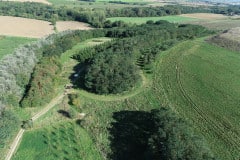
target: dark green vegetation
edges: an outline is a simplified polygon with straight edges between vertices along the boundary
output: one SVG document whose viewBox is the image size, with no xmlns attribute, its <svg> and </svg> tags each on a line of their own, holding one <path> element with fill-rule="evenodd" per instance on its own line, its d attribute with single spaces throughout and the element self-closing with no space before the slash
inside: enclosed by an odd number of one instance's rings
<svg viewBox="0 0 240 160">
<path fill-rule="evenodd" d="M 112 127 L 109 129 L 110 135 L 112 153 L 110 154 L 109 159 L 135 159 L 144 160 L 161 159 L 166 160 L 170 159 L 174 160 L 181 159 L 205 159 L 207 160 L 214 159 L 208 149 L 204 144 L 202 139 L 193 134 L 193 132 L 186 123 L 186 122 L 176 116 L 173 112 L 166 108 L 162 108 L 158 110 L 152 110 L 151 112 L 137 111 L 126 111 L 114 112 L 113 115 L 115 122 L 111 123 Z"/>
<path fill-rule="evenodd" d="M 1 141 L 0 145 L 0 149 L 5 147 L 7 145 L 9 138 L 10 138 L 15 135 L 13 134 L 18 130 L 20 123 L 19 119 L 11 112 L 6 110 L 6 111 L 1 112 L 0 121 L 0 129 L 1 127 L 0 133 L 0 137 Z"/>
<path fill-rule="evenodd" d="M 13 16 L 29 18 L 44 20 L 52 22 L 54 26 L 57 20 L 72 20 L 77 21 L 86 22 L 96 27 L 102 27 L 102 25 L 105 20 L 105 15 L 103 11 L 99 10 L 94 10 L 82 8 L 77 8 L 57 7 L 36 3 L 31 3 L 27 2 L 23 3 L 19 2 L 0 2 L 0 15 L 9 16 Z"/>
<path fill-rule="evenodd" d="M 91 38 L 97 37 L 101 37 L 105 34 L 100 30 L 98 31 L 84 31 L 86 32 L 77 31 L 73 32 L 62 37 L 58 37 L 54 39 L 54 43 L 51 45 L 47 45 L 43 47 L 41 51 L 43 56 L 36 66 L 32 75 L 29 83 L 26 88 L 24 96 L 20 102 L 22 107 L 33 107 L 42 106 L 49 102 L 54 96 L 56 92 L 55 87 L 62 83 L 59 78 L 62 68 L 60 61 L 60 56 L 66 51 L 71 48 L 79 42 L 81 42 Z"/>
<path fill-rule="evenodd" d="M 1 45 L 0 52 L 0 59 L 5 55 L 10 54 L 18 47 L 21 45 L 23 45 L 34 40 L 35 39 L 26 38 L 16 37 L 0 36 L 0 47 Z"/>
<path fill-rule="evenodd" d="M 210 44 L 202 40 L 194 40 L 181 43 L 162 55 L 156 66 L 156 73 L 155 78 L 156 82 L 154 87 L 158 88 L 159 92 L 165 95 L 160 99 L 164 99 L 166 95 L 165 103 L 173 107 L 178 111 L 180 115 L 190 120 L 198 131 L 203 134 L 208 141 L 217 156 L 222 159 L 239 159 L 239 149 L 240 140 L 239 133 L 240 133 L 238 120 L 239 114 L 239 102 L 238 104 L 239 88 L 239 54 Z"/>
<path fill-rule="evenodd" d="M 135 86 L 137 81 L 140 79 L 139 72 L 138 68 L 133 64 L 133 61 L 130 54 L 130 56 L 124 53 L 118 52 L 112 53 L 114 52 L 104 51 L 104 53 L 97 54 L 92 60 L 90 65 L 87 69 L 84 81 L 84 85 L 89 91 L 100 94 L 107 94 L 112 93 L 114 94 L 123 92 L 128 90 Z"/>
</svg>

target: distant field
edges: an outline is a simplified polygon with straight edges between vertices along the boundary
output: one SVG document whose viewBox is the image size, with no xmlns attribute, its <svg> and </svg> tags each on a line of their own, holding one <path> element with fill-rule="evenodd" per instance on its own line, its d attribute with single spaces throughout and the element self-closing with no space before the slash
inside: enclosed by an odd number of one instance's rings
<svg viewBox="0 0 240 160">
<path fill-rule="evenodd" d="M 90 2 L 74 0 L 68 1 L 70 0 L 48 0 L 52 5 L 59 6 L 77 7 L 90 8 L 110 8 L 108 7 L 115 8 L 119 8 L 135 6 L 137 7 L 138 6 L 143 6 L 141 5 L 125 4 L 109 3 L 108 2 L 103 0 L 104 1 L 97 0 L 99 1 L 94 2 Z"/>
<path fill-rule="evenodd" d="M 28 38 L 14 37 L 0 36 L 0 59 L 5 55 L 10 54 L 19 46 L 23 44 L 25 44 L 34 40 L 35 39 Z"/>
<path fill-rule="evenodd" d="M 50 22 L 40 20 L 30 19 L 17 17 L 5 16 L 0 16 L 0 35 L 18 36 L 21 37 L 37 38 L 41 38 L 50 34 L 51 34 L 55 33 L 53 25 L 52 26 Z M 80 22 L 67 21 L 63 22 L 61 21 L 56 23 L 57 30 L 60 31 L 69 30 L 74 30 L 78 29 L 83 30 L 91 29 L 88 24 Z M 17 23 L 17 28 L 16 26 Z"/>
<path fill-rule="evenodd" d="M 53 27 L 50 22 L 38 20 L 24 18 L 7 16 L 0 16 L 0 35 L 4 35 L 17 36 L 24 37 L 39 38 L 54 33 Z"/>
<path fill-rule="evenodd" d="M 176 46 L 162 55 L 157 63 L 155 75 L 155 87 L 158 88 L 159 92 L 165 94 L 168 101 L 167 103 L 172 105 L 179 114 L 192 122 L 194 126 L 208 141 L 215 154 L 223 159 L 239 159 L 240 155 L 240 126 L 239 122 L 240 110 L 239 98 L 240 94 L 240 76 L 239 72 L 240 64 L 240 57 L 239 53 L 230 51 L 210 44 L 202 40 L 184 42 Z"/>
<path fill-rule="evenodd" d="M 89 24 L 81 22 L 71 21 L 60 21 L 56 22 L 56 24 L 57 30 L 61 32 L 61 31 L 70 30 L 79 30 L 77 29 L 82 30 L 87 30 L 92 29 L 89 25 Z"/>
<path fill-rule="evenodd" d="M 191 14 L 183 14 L 180 16 L 184 17 L 193 18 L 202 19 L 213 20 L 220 19 L 224 19 L 228 17 L 220 14 L 205 13 L 193 13 Z"/>
<path fill-rule="evenodd" d="M 118 17 L 108 18 L 108 20 L 112 21 L 112 22 L 121 20 L 127 23 L 140 24 L 145 23 L 149 20 L 157 21 L 160 20 L 164 20 L 175 23 L 184 22 L 192 21 L 196 21 L 199 19 L 186 17 L 178 16 L 164 16 L 162 17 Z"/>
<path fill-rule="evenodd" d="M 50 5 L 48 4 L 52 4 L 50 3 L 46 0 L 0 0 L 3 1 L 10 1 L 23 2 L 35 2 L 42 3 Z"/>
</svg>

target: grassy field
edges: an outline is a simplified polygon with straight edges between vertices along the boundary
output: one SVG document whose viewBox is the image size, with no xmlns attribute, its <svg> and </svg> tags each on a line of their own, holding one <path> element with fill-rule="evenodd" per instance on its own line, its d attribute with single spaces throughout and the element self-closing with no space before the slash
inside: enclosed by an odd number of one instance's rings
<svg viewBox="0 0 240 160">
<path fill-rule="evenodd" d="M 165 16 L 163 17 L 118 17 L 108 18 L 108 20 L 112 21 L 112 22 L 121 20 L 127 23 L 140 24 L 146 23 L 149 20 L 157 21 L 160 20 L 164 20 L 175 23 L 186 22 L 192 21 L 196 21 L 199 19 L 185 17 L 179 16 Z"/>
<path fill-rule="evenodd" d="M 112 3 L 108 3 L 108 1 L 104 1 L 98 0 L 95 2 L 90 2 L 74 0 L 70 1 L 66 0 L 48 0 L 52 5 L 59 6 L 77 7 L 90 8 L 110 8 L 108 7 L 115 8 L 119 8 L 128 7 L 135 6 L 133 7 L 141 6 L 143 5 L 133 4 L 135 5 L 131 4 L 122 4 Z M 142 1 L 141 4 L 143 4 Z"/>
<path fill-rule="evenodd" d="M 16 37 L 0 36 L 0 59 L 5 55 L 10 54 L 18 47 L 21 45 L 22 45 L 35 40 L 35 39 L 28 38 Z"/>
<path fill-rule="evenodd" d="M 208 141 L 215 154 L 222 159 L 239 159 L 240 155 L 240 130 L 239 121 L 240 111 L 239 107 L 240 85 L 240 76 L 239 72 L 240 64 L 239 65 L 240 56 L 238 53 L 232 52 L 222 48 L 208 44 L 202 40 L 196 40 L 194 41 L 188 41 L 178 45 L 162 55 L 157 63 L 154 81 L 154 87 L 166 95 L 166 104 L 170 105 L 182 116 L 191 121 L 193 125 L 199 133 L 203 134 Z"/>
<path fill-rule="evenodd" d="M 22 142 L 17 153 L 13 158 L 13 160 L 31 160 L 36 159 L 41 160 L 52 160 L 56 159 L 73 160 L 83 160 L 87 159 L 91 160 L 101 160 L 100 155 L 97 151 L 93 146 L 93 143 L 87 132 L 74 122 L 69 121 L 68 123 L 67 121 L 61 123 L 38 129 L 27 131 L 24 135 Z"/>
</svg>

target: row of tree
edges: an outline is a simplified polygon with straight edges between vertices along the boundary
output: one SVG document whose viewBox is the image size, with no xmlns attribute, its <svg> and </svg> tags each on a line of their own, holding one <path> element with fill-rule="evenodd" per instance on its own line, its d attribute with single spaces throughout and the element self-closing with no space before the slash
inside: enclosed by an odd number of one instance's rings
<svg viewBox="0 0 240 160">
<path fill-rule="evenodd" d="M 232 14 L 240 14 L 240 6 L 214 7 L 195 7 L 176 5 L 168 5 L 161 7 L 135 7 L 117 8 L 95 9 L 89 9 L 77 7 L 73 8 L 69 8 L 65 6 L 57 7 L 36 3 L 31 3 L 27 2 L 23 3 L 17 2 L 0 2 L 0 15 L 13 16 L 46 20 L 52 22 L 54 25 L 56 21 L 61 20 L 71 20 L 85 22 L 90 24 L 95 27 L 100 28 L 105 27 L 109 27 L 109 22 L 106 22 L 106 17 L 143 17 L 158 16 L 177 15 L 187 13 L 208 13 L 227 14 L 231 15 Z"/>
</svg>

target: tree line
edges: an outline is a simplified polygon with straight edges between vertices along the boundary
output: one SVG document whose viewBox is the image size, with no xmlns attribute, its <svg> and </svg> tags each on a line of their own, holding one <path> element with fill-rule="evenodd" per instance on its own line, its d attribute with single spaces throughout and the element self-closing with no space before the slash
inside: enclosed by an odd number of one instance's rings
<svg viewBox="0 0 240 160">
<path fill-rule="evenodd" d="M 229 15 L 234 14 L 240 14 L 240 6 L 227 6 L 223 7 L 219 6 L 209 7 L 196 7 L 176 5 L 168 5 L 161 7 L 133 7 L 117 8 L 95 9 L 88 9 L 79 7 L 69 8 L 65 6 L 58 7 L 46 5 L 44 4 L 24 2 L 25 3 L 17 2 L 0 2 L 0 15 L 21 17 L 37 19 L 49 21 L 55 24 L 59 20 L 71 20 L 89 23 L 93 26 L 98 28 L 109 27 L 109 22 L 106 22 L 106 17 L 143 17 L 158 16 L 177 15 L 187 13 L 210 13 L 225 14 Z"/>
</svg>

